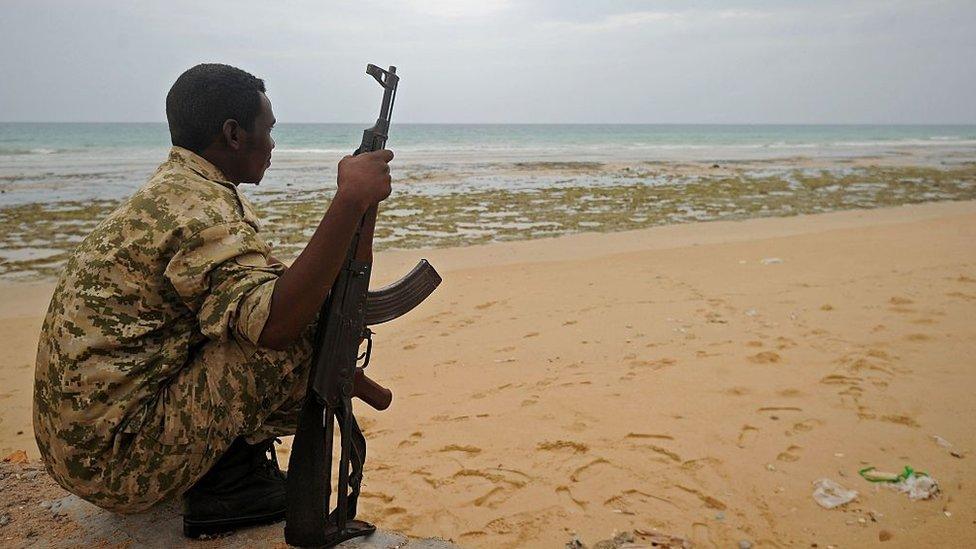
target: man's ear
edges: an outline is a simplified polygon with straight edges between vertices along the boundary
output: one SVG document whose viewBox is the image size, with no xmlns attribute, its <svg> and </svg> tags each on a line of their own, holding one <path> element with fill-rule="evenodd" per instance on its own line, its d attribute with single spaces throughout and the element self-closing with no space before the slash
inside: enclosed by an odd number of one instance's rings
<svg viewBox="0 0 976 549">
<path fill-rule="evenodd" d="M 236 151 L 240 149 L 242 145 L 242 131 L 240 126 L 236 120 L 232 119 L 228 119 L 223 123 L 222 130 L 222 134 L 226 144 L 229 148 Z"/>
</svg>

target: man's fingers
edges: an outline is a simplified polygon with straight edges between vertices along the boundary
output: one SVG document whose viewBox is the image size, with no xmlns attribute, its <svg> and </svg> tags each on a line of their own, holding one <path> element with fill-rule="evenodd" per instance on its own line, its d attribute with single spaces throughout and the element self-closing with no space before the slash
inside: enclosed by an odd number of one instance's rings
<svg viewBox="0 0 976 549">
<path fill-rule="evenodd" d="M 374 151 L 372 154 L 376 155 L 378 158 L 384 162 L 390 162 L 394 158 L 394 154 L 391 150 L 385 149 Z"/>
</svg>

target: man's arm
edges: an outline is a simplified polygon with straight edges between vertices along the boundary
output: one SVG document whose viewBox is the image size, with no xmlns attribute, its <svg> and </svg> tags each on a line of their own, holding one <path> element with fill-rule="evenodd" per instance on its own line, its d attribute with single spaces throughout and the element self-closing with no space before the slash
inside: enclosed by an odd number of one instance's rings
<svg viewBox="0 0 976 549">
<path fill-rule="evenodd" d="M 339 188 L 321 222 L 303 251 L 275 283 L 269 315 L 258 342 L 260 346 L 281 350 L 291 345 L 314 319 L 326 297 L 345 259 L 350 243 L 360 221 L 368 210 L 372 210 L 363 226 L 362 241 L 369 242 L 368 259 L 372 257 L 371 243 L 375 219 L 375 206 L 390 194 L 389 162 L 394 156 L 388 149 L 346 158 L 339 162 L 338 184 Z"/>
</svg>

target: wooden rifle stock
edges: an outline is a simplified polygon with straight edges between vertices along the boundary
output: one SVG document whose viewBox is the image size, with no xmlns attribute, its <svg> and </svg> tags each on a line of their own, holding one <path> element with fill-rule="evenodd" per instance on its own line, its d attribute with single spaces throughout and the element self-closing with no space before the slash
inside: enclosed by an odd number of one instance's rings
<svg viewBox="0 0 976 549">
<path fill-rule="evenodd" d="M 353 396 L 361 400 L 373 408 L 380 411 L 387 409 L 391 404 L 393 396 L 392 391 L 369 378 L 362 369 L 357 369 L 354 381 L 354 391 Z"/>
</svg>

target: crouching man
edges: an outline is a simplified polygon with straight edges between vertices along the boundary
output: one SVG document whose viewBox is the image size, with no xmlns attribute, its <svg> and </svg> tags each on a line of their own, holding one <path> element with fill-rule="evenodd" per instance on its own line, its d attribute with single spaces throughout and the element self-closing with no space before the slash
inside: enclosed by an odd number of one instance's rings
<svg viewBox="0 0 976 549">
<path fill-rule="evenodd" d="M 140 512 L 163 500 L 183 496 L 184 534 L 194 536 L 283 519 L 286 504 L 284 476 L 274 459 L 273 438 L 294 433 L 310 370 L 312 324 L 339 270 L 356 227 L 365 212 L 390 194 L 389 150 L 347 157 L 338 163 L 338 190 L 306 247 L 289 268 L 275 260 L 261 232 L 258 216 L 237 185 L 261 182 L 275 145 L 271 133 L 275 120 L 263 81 L 235 67 L 206 63 L 187 70 L 174 83 L 165 102 L 173 148 L 150 180 L 110 215 L 80 244 L 61 272 L 40 336 L 35 375 L 34 422 L 37 443 L 49 474 L 67 490 L 103 508 L 122 513 Z M 364 227 L 364 239 L 371 242 L 372 227 Z"/>
</svg>

